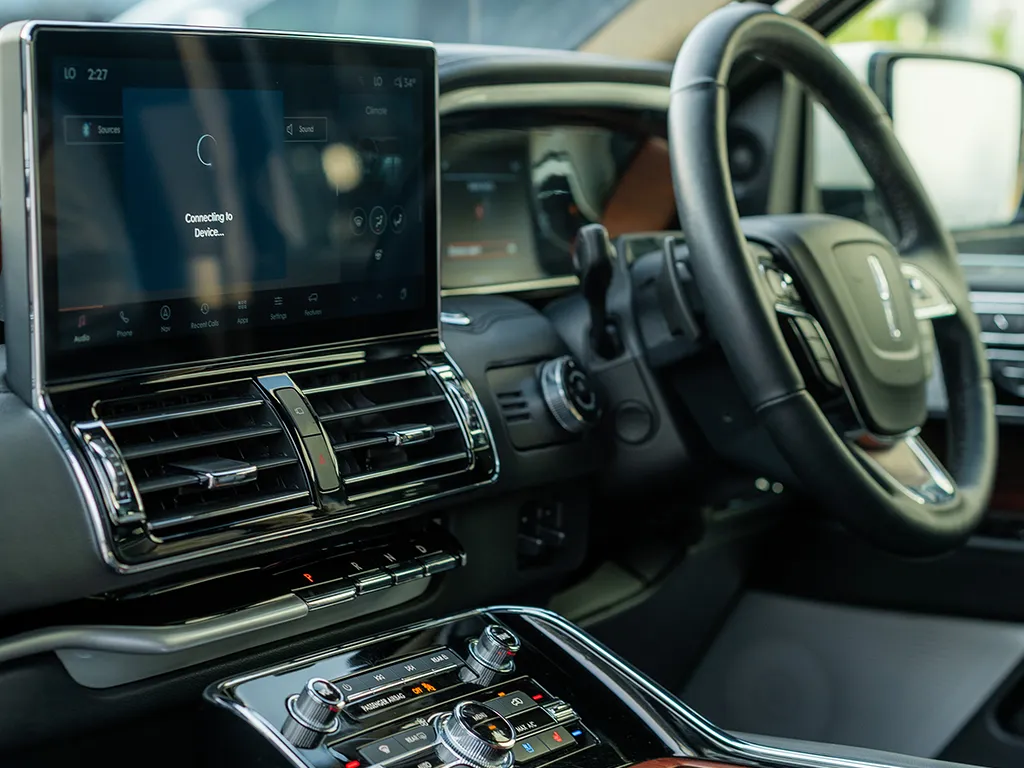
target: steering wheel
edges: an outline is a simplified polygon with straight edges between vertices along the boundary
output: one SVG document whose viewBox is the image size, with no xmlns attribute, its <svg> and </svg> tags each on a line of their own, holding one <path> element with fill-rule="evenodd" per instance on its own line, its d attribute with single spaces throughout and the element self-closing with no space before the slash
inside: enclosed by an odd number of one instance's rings
<svg viewBox="0 0 1024 768">
<path fill-rule="evenodd" d="M 876 545 L 901 554 L 924 555 L 944 552 L 962 543 L 981 520 L 991 492 L 997 455 L 994 396 L 980 330 L 951 238 L 895 136 L 885 110 L 811 28 L 758 4 L 730 4 L 706 17 L 689 34 L 674 64 L 668 124 L 676 205 L 710 330 L 718 340 L 746 400 L 759 416 L 777 448 L 806 489 L 827 512 Z M 830 113 L 852 144 L 890 210 L 900 237 L 895 246 L 875 229 L 849 219 L 822 214 L 739 217 L 728 166 L 726 136 L 729 74 L 738 58 L 753 55 L 795 76 Z M 938 351 L 948 400 L 946 469 L 924 443 L 919 432 L 927 417 L 926 386 Z"/>
</svg>

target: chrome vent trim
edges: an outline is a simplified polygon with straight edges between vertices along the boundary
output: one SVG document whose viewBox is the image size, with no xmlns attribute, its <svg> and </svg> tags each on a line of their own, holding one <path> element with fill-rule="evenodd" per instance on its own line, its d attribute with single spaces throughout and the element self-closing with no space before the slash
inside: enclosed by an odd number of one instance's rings
<svg viewBox="0 0 1024 768">
<path fill-rule="evenodd" d="M 173 408 L 157 413 L 133 417 L 127 416 L 106 420 L 106 426 L 111 429 L 141 425 L 183 418 L 189 418 L 234 410 L 257 407 L 264 405 L 262 401 L 254 397 L 249 398 L 239 398 L 234 401 L 228 401 L 206 406 L 183 406 L 179 408 Z"/>
<path fill-rule="evenodd" d="M 205 370 L 147 382 L 101 382 L 88 389 L 72 389 L 48 395 L 42 414 L 78 472 L 76 478 L 87 500 L 100 558 L 117 573 L 141 573 L 257 547 L 285 545 L 289 539 L 316 534 L 485 486 L 498 480 L 499 465 L 490 428 L 474 390 L 444 350 L 428 344 L 401 361 L 353 359 L 347 355 L 287 360 L 266 371 L 226 369 L 218 380 Z M 308 386 L 312 377 L 346 369 L 365 373 L 325 383 L 320 393 L 355 389 L 367 379 L 396 386 L 408 380 L 434 381 L 441 388 L 429 390 L 430 403 L 411 404 L 416 408 L 443 409 L 448 418 L 425 431 L 423 423 L 331 442 L 338 453 L 399 444 L 416 451 L 454 441 L 456 449 L 420 457 L 428 464 L 408 463 L 409 469 L 391 472 L 392 467 L 372 469 L 388 473 L 375 477 L 365 470 L 347 473 L 357 479 L 341 492 L 324 494 L 314 489 L 312 467 L 294 456 L 249 458 L 259 475 L 292 468 L 303 476 L 302 498 L 281 491 L 272 507 L 251 508 L 238 498 L 220 507 L 199 508 L 206 518 L 198 520 L 186 510 L 156 510 L 147 502 L 157 494 L 194 493 L 204 483 L 198 471 L 153 475 L 134 471 L 140 462 L 174 462 L 175 456 L 164 456 L 123 437 L 135 430 L 161 429 L 179 423 L 183 430 L 169 444 L 181 446 L 183 440 L 198 441 L 184 429 L 190 418 L 230 413 L 235 419 L 268 406 L 274 409 L 275 424 L 265 425 L 268 435 L 257 438 L 255 430 L 246 433 L 255 440 L 288 439 L 298 457 L 299 439 L 272 392 L 278 386 L 296 386 L 287 372 L 293 372 Z M 128 469 L 129 505 L 119 507 L 88 444 L 93 439 L 108 442 Z M 233 444 L 204 438 L 193 454 Z M 378 415 L 400 422 L 403 408 L 378 410 Z M 136 457 L 126 462 L 120 454 L 121 441 Z M 211 465 L 201 461 L 186 464 L 205 470 Z M 149 393 L 129 398 L 121 396 L 126 391 Z M 317 384 L 302 393 L 315 398 Z M 131 408 L 110 408 L 127 402 Z M 137 509 L 140 496 L 146 510 Z M 159 516 L 167 520 L 151 526 Z M 286 424 L 278 431 L 276 421 Z"/>
<path fill-rule="evenodd" d="M 292 375 L 327 431 L 341 470 L 343 486 L 350 503 L 361 503 L 376 497 L 406 491 L 439 478 L 470 472 L 474 465 L 474 454 L 464 426 L 465 416 L 460 413 L 436 367 L 428 368 L 418 359 L 404 362 L 405 369 L 374 373 L 372 365 L 342 367 Z"/>
<path fill-rule="evenodd" d="M 116 526 L 134 522 L 154 542 L 185 539 L 266 515 L 277 515 L 310 507 L 313 498 L 297 451 L 279 415 L 250 379 L 209 387 L 184 389 L 160 395 L 100 401 L 93 406 L 95 421 L 75 426 L 84 443 L 96 446 L 101 434 L 112 448 L 115 471 L 106 470 L 108 485 L 123 476 L 125 480 L 113 493 L 123 505 L 133 506 L 134 515 L 111 515 L 111 523 Z M 206 463 L 234 465 L 244 470 L 245 483 L 203 483 L 203 473 L 193 469 Z M 93 455 L 101 457 L 94 446 Z"/>
<path fill-rule="evenodd" d="M 427 371 L 423 369 L 394 374 L 379 376 L 372 379 L 373 383 L 382 384 L 413 379 L 423 378 L 429 375 Z M 305 394 L 309 396 L 350 389 L 357 387 L 365 382 L 356 381 L 354 382 L 346 382 L 304 389 Z"/>
</svg>

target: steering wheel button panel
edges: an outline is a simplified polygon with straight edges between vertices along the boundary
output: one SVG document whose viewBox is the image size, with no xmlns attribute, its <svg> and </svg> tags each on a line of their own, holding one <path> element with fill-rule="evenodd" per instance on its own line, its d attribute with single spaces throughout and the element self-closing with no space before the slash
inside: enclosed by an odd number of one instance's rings
<svg viewBox="0 0 1024 768">
<path fill-rule="evenodd" d="M 817 359 L 817 368 L 823 380 L 832 387 L 840 388 L 842 384 L 838 371 L 834 363 L 829 359 Z"/>
</svg>

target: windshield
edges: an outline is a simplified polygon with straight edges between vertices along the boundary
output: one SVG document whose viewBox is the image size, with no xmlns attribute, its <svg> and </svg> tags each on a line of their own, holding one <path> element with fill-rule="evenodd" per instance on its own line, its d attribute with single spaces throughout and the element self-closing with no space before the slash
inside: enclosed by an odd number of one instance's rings
<svg viewBox="0 0 1024 768">
<path fill-rule="evenodd" d="M 240 27 L 426 39 L 440 43 L 464 43 L 575 49 L 632 1 L 628 0 L 134 0 L 0 0 L 0 12 L 3 22 L 24 18 L 37 18 Z"/>
</svg>

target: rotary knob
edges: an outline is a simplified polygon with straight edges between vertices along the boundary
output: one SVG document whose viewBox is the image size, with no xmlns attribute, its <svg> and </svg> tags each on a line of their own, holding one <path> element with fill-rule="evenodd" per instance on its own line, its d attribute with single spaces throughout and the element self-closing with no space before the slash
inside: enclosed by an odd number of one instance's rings
<svg viewBox="0 0 1024 768">
<path fill-rule="evenodd" d="M 513 762 L 512 750 L 515 744 L 515 730 L 508 720 L 486 705 L 471 701 L 466 701 L 458 703 L 452 713 L 439 719 L 437 727 L 438 743 L 437 747 L 439 756 L 447 762 L 463 763 L 476 768 L 510 768 Z"/>
<path fill-rule="evenodd" d="M 344 702 L 344 697 L 341 691 L 329 681 L 321 678 L 312 678 L 307 682 L 302 691 L 289 697 L 286 702 L 288 718 L 282 728 L 282 735 L 297 748 L 312 749 L 318 747 L 328 734 L 338 729 L 339 723 L 338 717 Z"/>
<path fill-rule="evenodd" d="M 479 637 L 470 641 L 468 647 L 469 653 L 468 664 L 478 674 L 486 670 L 496 672 L 511 672 L 514 668 L 514 658 L 521 646 L 520 640 L 516 634 L 502 626 L 497 624 L 490 624 L 484 629 Z"/>
<path fill-rule="evenodd" d="M 566 431 L 575 434 L 581 433 L 596 423 L 601 415 L 600 400 L 588 374 L 580 368 L 571 356 L 566 355 L 545 362 L 540 366 L 539 375 L 541 390 L 548 408 L 556 422 Z"/>
</svg>

